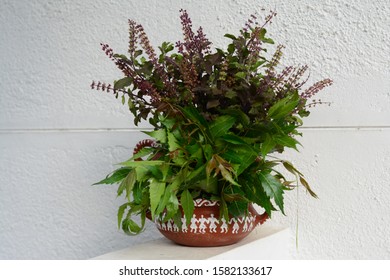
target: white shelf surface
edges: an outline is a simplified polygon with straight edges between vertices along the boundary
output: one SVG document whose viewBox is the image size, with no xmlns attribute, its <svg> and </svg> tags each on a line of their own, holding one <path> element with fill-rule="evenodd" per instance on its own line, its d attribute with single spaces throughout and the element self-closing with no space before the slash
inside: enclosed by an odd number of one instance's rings
<svg viewBox="0 0 390 280">
<path fill-rule="evenodd" d="M 271 260 L 282 260 L 291 259 L 291 250 L 293 246 L 294 239 L 289 228 L 283 228 L 264 225 L 255 228 L 251 234 L 241 241 L 233 245 L 217 247 L 190 247 L 178 245 L 165 238 L 161 238 L 124 249 L 118 251 L 112 252 L 93 258 L 95 260 L 187 260 L 203 260 L 207 259 L 224 260 L 251 260 L 256 259 L 260 260 L 264 259 Z"/>
</svg>

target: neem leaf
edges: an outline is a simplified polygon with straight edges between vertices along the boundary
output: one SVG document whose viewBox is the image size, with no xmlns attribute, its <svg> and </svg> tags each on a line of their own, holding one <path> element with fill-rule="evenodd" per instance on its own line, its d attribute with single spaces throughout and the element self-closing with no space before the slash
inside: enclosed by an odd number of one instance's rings
<svg viewBox="0 0 390 280">
<path fill-rule="evenodd" d="M 165 129 L 158 129 L 160 130 L 148 131 L 144 131 L 144 133 L 154 138 L 161 143 L 166 143 L 167 141 L 167 134 Z"/>
<path fill-rule="evenodd" d="M 124 213 L 126 209 L 126 208 L 130 206 L 130 203 L 126 203 L 124 204 L 119 207 L 117 215 L 118 219 L 118 228 L 120 228 L 120 227 Z"/>
<path fill-rule="evenodd" d="M 165 183 L 163 182 L 159 182 L 155 180 L 151 180 L 150 185 L 149 194 L 150 192 L 150 200 L 152 219 L 154 219 L 155 215 L 160 213 L 156 213 L 156 211 L 157 207 L 160 202 L 160 200 L 163 195 L 165 191 Z"/>
<path fill-rule="evenodd" d="M 264 157 L 274 148 L 276 144 L 272 137 L 268 134 L 267 133 L 264 141 L 261 146 L 261 152 L 263 157 Z"/>
<path fill-rule="evenodd" d="M 297 94 L 293 94 L 295 95 L 288 96 L 282 99 L 277 102 L 268 110 L 268 114 L 269 118 L 276 120 L 278 120 L 286 116 L 292 112 L 295 109 L 299 102 L 299 95 Z"/>
<path fill-rule="evenodd" d="M 104 179 L 98 182 L 93 184 L 93 185 L 104 184 L 113 184 L 118 182 L 126 177 L 127 175 L 132 169 L 127 167 L 123 167 L 116 170 L 110 175 L 109 175 Z"/>
<path fill-rule="evenodd" d="M 300 144 L 297 140 L 292 137 L 287 135 L 282 135 L 284 136 L 278 136 L 274 139 L 276 143 L 282 145 L 286 147 L 292 148 L 297 150 L 297 144 Z"/>
<path fill-rule="evenodd" d="M 215 139 L 224 135 L 225 135 L 234 124 L 236 120 L 233 116 L 227 115 L 223 115 L 218 117 L 210 124 L 210 132 L 211 134 L 214 138 Z"/>
<path fill-rule="evenodd" d="M 194 208 L 194 202 L 191 193 L 187 190 L 186 190 L 182 192 L 180 202 L 183 209 L 186 220 L 186 225 L 190 224 L 192 216 L 193 216 Z"/>
<path fill-rule="evenodd" d="M 186 106 L 188 107 L 180 108 L 180 109 L 188 119 L 196 124 L 200 124 L 202 126 L 206 128 L 208 128 L 208 123 L 204 117 L 200 114 L 198 109 L 193 106 Z"/>
<path fill-rule="evenodd" d="M 136 172 L 134 169 L 129 172 L 125 179 L 123 179 L 119 187 L 117 192 L 117 196 L 119 196 L 124 192 L 122 191 L 126 190 L 126 196 L 130 201 L 130 195 L 134 185 L 136 181 Z"/>
<path fill-rule="evenodd" d="M 140 227 L 136 222 L 129 218 L 127 218 L 123 220 L 122 224 L 122 228 L 125 233 L 129 235 L 134 235 L 138 234 L 142 231 L 143 227 L 144 226 Z"/>
<path fill-rule="evenodd" d="M 283 184 L 273 176 L 269 173 L 267 173 L 259 172 L 258 175 L 259 179 L 264 190 L 269 197 L 274 199 L 275 202 L 279 208 L 282 212 L 284 215 L 283 192 Z"/>
<path fill-rule="evenodd" d="M 251 186 L 249 183 L 245 182 L 246 186 L 243 189 L 247 196 L 248 197 L 250 197 L 253 202 L 260 206 L 264 208 L 268 215 L 271 217 L 271 215 L 272 211 L 276 210 L 272 204 L 272 203 L 269 196 L 267 196 L 267 195 L 261 186 L 256 186 L 255 184 L 251 184 Z"/>
<path fill-rule="evenodd" d="M 164 161 L 156 160 L 150 160 L 138 161 L 134 161 L 130 159 L 130 160 L 120 163 L 121 165 L 136 168 L 141 167 L 156 166 L 161 165 L 165 163 Z"/>
</svg>

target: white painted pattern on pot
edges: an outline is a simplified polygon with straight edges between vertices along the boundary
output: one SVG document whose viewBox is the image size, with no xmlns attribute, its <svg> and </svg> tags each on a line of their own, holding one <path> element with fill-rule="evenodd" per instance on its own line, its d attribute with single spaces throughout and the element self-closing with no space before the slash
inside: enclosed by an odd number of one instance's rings
<svg viewBox="0 0 390 280">
<path fill-rule="evenodd" d="M 232 234 L 237 234 L 243 232 L 250 232 L 255 225 L 256 217 L 249 213 L 249 215 L 241 218 L 231 218 L 228 223 L 223 217 L 220 222 L 212 213 L 208 218 L 201 214 L 199 218 L 194 214 L 191 219 L 191 221 L 188 226 L 184 217 L 181 218 L 182 224 L 181 231 L 175 223 L 173 219 L 171 219 L 164 223 L 160 221 L 155 222 L 158 228 L 163 231 L 180 232 L 180 231 L 185 233 L 187 232 L 200 234 L 211 233 L 228 233 L 230 230 Z"/>
</svg>

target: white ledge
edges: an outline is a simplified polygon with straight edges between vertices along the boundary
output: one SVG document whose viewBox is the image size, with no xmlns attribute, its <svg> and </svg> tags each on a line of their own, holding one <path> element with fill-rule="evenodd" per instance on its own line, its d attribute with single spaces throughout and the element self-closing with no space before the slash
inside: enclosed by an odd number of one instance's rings
<svg viewBox="0 0 390 280">
<path fill-rule="evenodd" d="M 200 260 L 211 259 L 236 260 L 265 259 L 269 260 L 276 259 L 291 259 L 291 250 L 293 242 L 293 238 L 291 232 L 288 228 L 279 228 L 266 225 L 262 225 L 254 229 L 253 232 L 241 241 L 233 245 L 218 247 L 190 247 L 177 245 L 165 238 L 160 238 L 146 243 L 138 244 L 128 248 L 98 256 L 92 259 L 99 260 L 184 260 Z"/>
</svg>

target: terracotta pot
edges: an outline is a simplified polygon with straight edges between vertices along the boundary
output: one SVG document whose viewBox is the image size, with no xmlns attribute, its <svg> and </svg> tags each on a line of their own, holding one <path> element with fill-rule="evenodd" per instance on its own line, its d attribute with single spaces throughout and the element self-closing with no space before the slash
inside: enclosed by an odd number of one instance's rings
<svg viewBox="0 0 390 280">
<path fill-rule="evenodd" d="M 167 238 L 178 244 L 189 246 L 204 247 L 208 247 L 230 245 L 236 243 L 246 237 L 257 225 L 262 224 L 269 218 L 266 212 L 261 215 L 257 213 L 253 206 L 249 204 L 249 214 L 245 217 L 233 218 L 232 216 L 228 222 L 223 218 L 219 222 L 219 203 L 202 199 L 198 199 L 193 202 L 195 202 L 195 208 L 191 222 L 187 227 L 183 214 L 182 221 L 182 229 L 178 228 L 172 219 L 164 223 L 159 220 L 154 221 L 161 233 Z M 152 147 L 157 143 L 153 140 L 148 139 L 139 142 L 134 150 L 134 154 L 138 153 L 143 147 Z M 158 159 L 161 155 L 157 154 L 153 159 Z M 150 213 L 147 213 L 147 217 L 151 219 Z"/>
<path fill-rule="evenodd" d="M 252 205 L 249 206 L 249 213 L 246 217 L 232 218 L 228 221 L 223 218 L 219 222 L 219 206 L 217 202 L 201 199 L 197 199 L 195 202 L 195 207 L 193 216 L 190 224 L 186 226 L 184 217 L 182 217 L 183 226 L 181 230 L 176 226 L 172 219 L 164 223 L 158 220 L 155 223 L 160 232 L 167 238 L 178 244 L 189 246 L 204 247 L 208 247 L 230 245 L 239 241 L 246 237 L 257 225 L 262 224 L 266 221 L 268 217 L 267 213 L 259 215 Z"/>
</svg>

